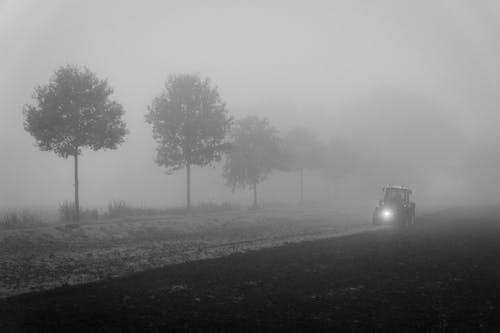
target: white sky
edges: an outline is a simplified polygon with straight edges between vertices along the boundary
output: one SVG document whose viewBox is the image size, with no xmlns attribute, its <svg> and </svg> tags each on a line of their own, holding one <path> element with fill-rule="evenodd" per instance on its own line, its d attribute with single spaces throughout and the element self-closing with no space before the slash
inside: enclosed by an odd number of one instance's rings
<svg viewBox="0 0 500 333">
<path fill-rule="evenodd" d="M 133 204 L 146 206 L 179 205 L 184 202 L 184 172 L 168 176 L 154 163 L 155 148 L 150 129 L 144 122 L 146 107 L 160 91 L 168 73 L 193 72 L 212 78 L 235 117 L 251 114 L 266 116 L 283 132 L 296 125 L 305 125 L 315 130 L 322 139 L 328 140 L 333 128 L 339 127 L 335 120 L 343 106 L 358 98 L 375 93 L 397 91 L 423 97 L 455 116 L 464 134 L 474 141 L 498 139 L 497 133 L 500 78 L 500 2 L 491 1 L 196 1 L 0 0 L 0 188 L 0 207 L 53 207 L 65 200 L 72 200 L 72 162 L 35 148 L 33 139 L 22 128 L 22 106 L 30 102 L 34 86 L 46 83 L 57 67 L 67 64 L 85 65 L 103 78 L 108 78 L 115 89 L 114 98 L 123 104 L 131 133 L 122 147 L 115 151 L 85 152 L 81 160 L 81 196 L 83 206 L 105 206 L 109 200 L 125 200 Z M 218 169 L 197 170 L 193 175 L 193 201 L 245 200 L 251 196 L 245 192 L 237 193 L 234 198 L 224 185 Z M 279 195 L 271 178 L 264 189 L 269 200 Z M 286 175 L 275 177 L 286 183 Z"/>
</svg>

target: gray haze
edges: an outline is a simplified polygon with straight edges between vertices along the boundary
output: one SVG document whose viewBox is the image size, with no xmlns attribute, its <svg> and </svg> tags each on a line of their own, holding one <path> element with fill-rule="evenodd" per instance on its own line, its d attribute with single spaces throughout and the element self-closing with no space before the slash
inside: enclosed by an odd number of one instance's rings
<svg viewBox="0 0 500 333">
<path fill-rule="evenodd" d="M 84 65 L 103 78 L 108 78 L 115 91 L 113 97 L 123 104 L 130 133 L 124 145 L 115 151 L 83 152 L 80 170 L 82 206 L 103 207 L 111 200 L 124 200 L 134 205 L 153 207 L 182 205 L 185 197 L 184 171 L 167 176 L 154 162 L 155 147 L 150 128 L 144 121 L 147 106 L 160 91 L 168 74 L 188 72 L 211 77 L 235 118 L 251 114 L 267 117 L 283 133 L 298 125 L 310 128 L 325 143 L 332 141 L 343 148 L 343 153 L 333 153 L 353 160 L 355 166 L 343 172 L 342 161 L 335 169 L 308 174 L 306 196 L 311 200 L 324 200 L 344 204 L 355 201 L 376 202 L 384 183 L 402 183 L 414 187 L 418 205 L 439 201 L 444 204 L 479 203 L 497 203 L 500 168 L 499 145 L 500 103 L 500 4 L 495 1 L 163 1 L 140 1 L 0 0 L 0 204 L 0 208 L 55 207 L 64 200 L 72 200 L 72 162 L 35 148 L 33 137 L 23 130 L 22 106 L 30 102 L 34 86 L 46 83 L 56 68 L 66 64 Z M 224 184 L 219 166 L 193 170 L 193 202 L 220 201 L 250 202 L 251 194 L 248 190 L 232 193 Z M 298 187 L 296 174 L 274 173 L 261 187 L 261 201 L 297 202 Z"/>
</svg>

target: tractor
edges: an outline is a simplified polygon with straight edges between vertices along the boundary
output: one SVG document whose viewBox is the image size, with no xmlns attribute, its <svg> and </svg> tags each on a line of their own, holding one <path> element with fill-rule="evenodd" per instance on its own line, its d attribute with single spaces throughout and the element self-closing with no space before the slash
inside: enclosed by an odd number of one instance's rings
<svg viewBox="0 0 500 333">
<path fill-rule="evenodd" d="M 411 189 L 403 186 L 389 185 L 382 189 L 384 194 L 384 199 L 380 201 L 373 214 L 373 225 L 389 225 L 406 227 L 415 224 L 415 203 L 410 201 L 410 196 L 412 193 Z"/>
</svg>

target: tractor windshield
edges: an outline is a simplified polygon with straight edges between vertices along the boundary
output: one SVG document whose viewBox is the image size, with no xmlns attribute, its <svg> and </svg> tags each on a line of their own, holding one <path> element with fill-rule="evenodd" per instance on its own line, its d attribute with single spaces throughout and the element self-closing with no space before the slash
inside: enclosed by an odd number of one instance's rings
<svg viewBox="0 0 500 333">
<path fill-rule="evenodd" d="M 408 200 L 407 195 L 407 191 L 403 189 L 391 188 L 387 188 L 385 191 L 384 201 L 389 202 L 401 202 L 406 201 Z"/>
</svg>

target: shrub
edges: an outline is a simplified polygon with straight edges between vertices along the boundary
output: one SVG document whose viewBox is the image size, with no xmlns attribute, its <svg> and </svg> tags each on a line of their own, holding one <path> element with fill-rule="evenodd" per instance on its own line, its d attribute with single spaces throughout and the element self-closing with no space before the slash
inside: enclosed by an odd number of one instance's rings
<svg viewBox="0 0 500 333">
<path fill-rule="evenodd" d="M 108 208 L 106 216 L 112 218 L 122 217 L 130 215 L 132 215 L 132 208 L 129 206 L 123 201 L 113 201 L 109 203 L 108 204 Z"/>
<path fill-rule="evenodd" d="M 75 203 L 66 201 L 59 205 L 59 214 L 62 221 L 67 222 L 74 222 L 77 220 L 76 215 Z M 80 216 L 81 220 L 98 220 L 99 214 L 97 209 L 85 209 L 81 208 L 80 212 Z"/>
<path fill-rule="evenodd" d="M 9 228 L 28 227 L 42 224 L 43 222 L 41 219 L 27 212 L 8 212 L 3 215 L 0 219 L 0 226 L 2 227 Z"/>
<path fill-rule="evenodd" d="M 165 214 L 178 215 L 186 214 L 186 207 L 174 207 L 163 209 L 133 207 L 123 201 L 113 201 L 108 204 L 107 211 L 105 215 L 109 218 L 119 218 L 135 216 L 149 216 Z M 195 206 L 190 210 L 194 213 L 211 213 L 232 210 L 236 209 L 237 207 L 227 202 L 222 203 L 204 202 Z"/>
<path fill-rule="evenodd" d="M 94 220 L 94 221 L 99 219 L 99 213 L 97 209 L 86 209 L 83 211 L 83 215 L 81 217 L 85 220 Z"/>
<path fill-rule="evenodd" d="M 220 203 L 208 202 L 202 202 L 193 207 L 191 210 L 194 213 L 213 213 L 226 211 L 238 209 L 239 207 L 227 202 Z M 179 207 L 171 207 L 173 208 L 168 208 L 163 211 L 164 213 L 177 215 L 186 213 L 186 209 Z"/>
<path fill-rule="evenodd" d="M 76 217 L 75 204 L 70 202 L 66 201 L 59 205 L 59 212 L 61 220 L 69 222 L 70 221 L 76 221 Z"/>
<path fill-rule="evenodd" d="M 110 218 L 117 218 L 135 216 L 145 216 L 158 215 L 162 213 L 162 210 L 151 208 L 142 208 L 130 206 L 126 202 L 122 201 L 113 201 L 108 204 L 108 208 L 106 216 Z"/>
<path fill-rule="evenodd" d="M 194 212 L 205 213 L 218 212 L 225 211 L 234 210 L 235 206 L 227 202 L 220 203 L 208 202 L 203 202 L 194 207 Z"/>
</svg>

